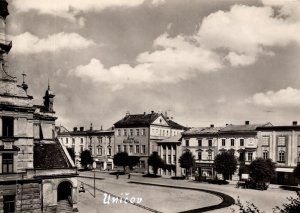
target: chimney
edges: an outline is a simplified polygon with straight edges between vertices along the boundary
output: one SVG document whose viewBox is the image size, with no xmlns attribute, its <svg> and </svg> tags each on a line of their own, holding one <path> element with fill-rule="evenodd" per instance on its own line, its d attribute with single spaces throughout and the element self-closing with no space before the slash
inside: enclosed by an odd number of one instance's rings
<svg viewBox="0 0 300 213">
<path fill-rule="evenodd" d="M 292 123 L 295 127 L 296 126 L 298 125 L 297 122 L 297 121 L 293 121 Z"/>
<path fill-rule="evenodd" d="M 251 123 L 249 121 L 245 121 L 245 125 L 249 125 Z"/>
<path fill-rule="evenodd" d="M 80 131 L 84 131 L 84 127 L 80 127 Z"/>
<path fill-rule="evenodd" d="M 77 132 L 77 127 L 74 127 L 73 130 L 75 132 Z"/>
<path fill-rule="evenodd" d="M 228 126 L 228 123 L 226 123 L 226 126 Z"/>
<path fill-rule="evenodd" d="M 103 127 L 102 124 L 100 129 L 102 132 L 103 128 Z"/>
<path fill-rule="evenodd" d="M 91 122 L 90 127 L 90 131 L 94 130 L 93 129 L 93 124 Z"/>
<path fill-rule="evenodd" d="M 146 115 L 146 112 L 144 112 L 144 115 Z"/>
<path fill-rule="evenodd" d="M 130 114 L 130 112 L 128 110 L 126 113 L 126 116 L 129 116 Z"/>
<path fill-rule="evenodd" d="M 154 112 L 152 109 L 151 113 L 153 114 Z"/>
<path fill-rule="evenodd" d="M 214 127 L 214 124 L 211 124 L 210 127 Z"/>
</svg>

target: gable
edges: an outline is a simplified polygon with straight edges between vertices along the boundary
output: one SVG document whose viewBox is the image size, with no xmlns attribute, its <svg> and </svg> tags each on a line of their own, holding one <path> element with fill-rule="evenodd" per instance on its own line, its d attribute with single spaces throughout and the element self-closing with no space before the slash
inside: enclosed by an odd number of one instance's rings
<svg viewBox="0 0 300 213">
<path fill-rule="evenodd" d="M 164 117 L 160 115 L 159 117 L 154 120 L 151 124 L 157 125 L 168 126 L 169 126 L 167 122 Z"/>
</svg>

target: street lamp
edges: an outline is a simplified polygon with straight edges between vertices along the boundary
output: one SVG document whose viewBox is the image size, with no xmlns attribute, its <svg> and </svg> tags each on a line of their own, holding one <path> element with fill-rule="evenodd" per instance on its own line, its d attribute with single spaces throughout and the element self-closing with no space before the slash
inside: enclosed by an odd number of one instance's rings
<svg viewBox="0 0 300 213">
<path fill-rule="evenodd" d="M 95 179 L 96 181 L 95 175 L 96 167 L 96 163 L 94 160 L 93 164 L 94 174 L 94 198 L 96 197 L 96 193 L 95 190 L 96 192 L 95 187 Z"/>
</svg>

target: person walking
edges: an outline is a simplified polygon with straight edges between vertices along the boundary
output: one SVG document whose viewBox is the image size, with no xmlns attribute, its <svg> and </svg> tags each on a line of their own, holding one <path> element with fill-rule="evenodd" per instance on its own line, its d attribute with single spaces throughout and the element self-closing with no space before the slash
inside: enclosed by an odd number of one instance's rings
<svg viewBox="0 0 300 213">
<path fill-rule="evenodd" d="M 131 175 L 132 174 L 128 173 L 128 179 L 130 179 Z"/>
<path fill-rule="evenodd" d="M 119 172 L 117 172 L 116 177 L 117 180 L 119 177 Z"/>
</svg>

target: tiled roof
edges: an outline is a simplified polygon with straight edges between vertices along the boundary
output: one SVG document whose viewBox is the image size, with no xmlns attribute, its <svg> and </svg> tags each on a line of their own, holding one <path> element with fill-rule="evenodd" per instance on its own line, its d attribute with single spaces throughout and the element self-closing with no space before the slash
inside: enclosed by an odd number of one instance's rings
<svg viewBox="0 0 300 213">
<path fill-rule="evenodd" d="M 183 135 L 198 135 L 213 134 L 218 132 L 225 127 L 195 127 L 193 128 L 192 128 L 184 132 Z"/>
<path fill-rule="evenodd" d="M 187 130 L 187 128 L 177 123 L 172 120 L 167 120 L 168 123 L 171 128 L 174 129 Z"/>
<path fill-rule="evenodd" d="M 220 133 L 227 132 L 245 132 L 256 131 L 258 127 L 261 127 L 266 126 L 271 124 L 269 123 L 265 123 L 267 124 L 251 124 L 245 125 L 247 124 L 243 125 L 229 125 L 224 128 L 220 130 Z"/>
<path fill-rule="evenodd" d="M 180 140 L 182 136 L 181 134 L 177 134 L 177 135 L 170 137 L 161 141 L 157 141 L 157 143 L 176 143 L 174 142 L 180 143 L 181 141 Z"/>
<path fill-rule="evenodd" d="M 45 143 L 41 141 L 42 142 L 36 143 L 35 142 L 34 149 L 34 168 L 43 169 L 48 169 L 67 168 L 72 168 L 71 164 L 68 159 L 61 146 L 59 142 L 58 141 L 54 141 Z"/>
<path fill-rule="evenodd" d="M 125 117 L 114 124 L 114 126 L 118 128 L 119 127 L 132 127 L 132 126 L 136 127 L 140 126 L 143 127 L 148 126 L 157 118 L 162 114 L 156 113 L 151 113 L 149 114 L 137 114 L 129 115 L 125 116 Z"/>
</svg>

